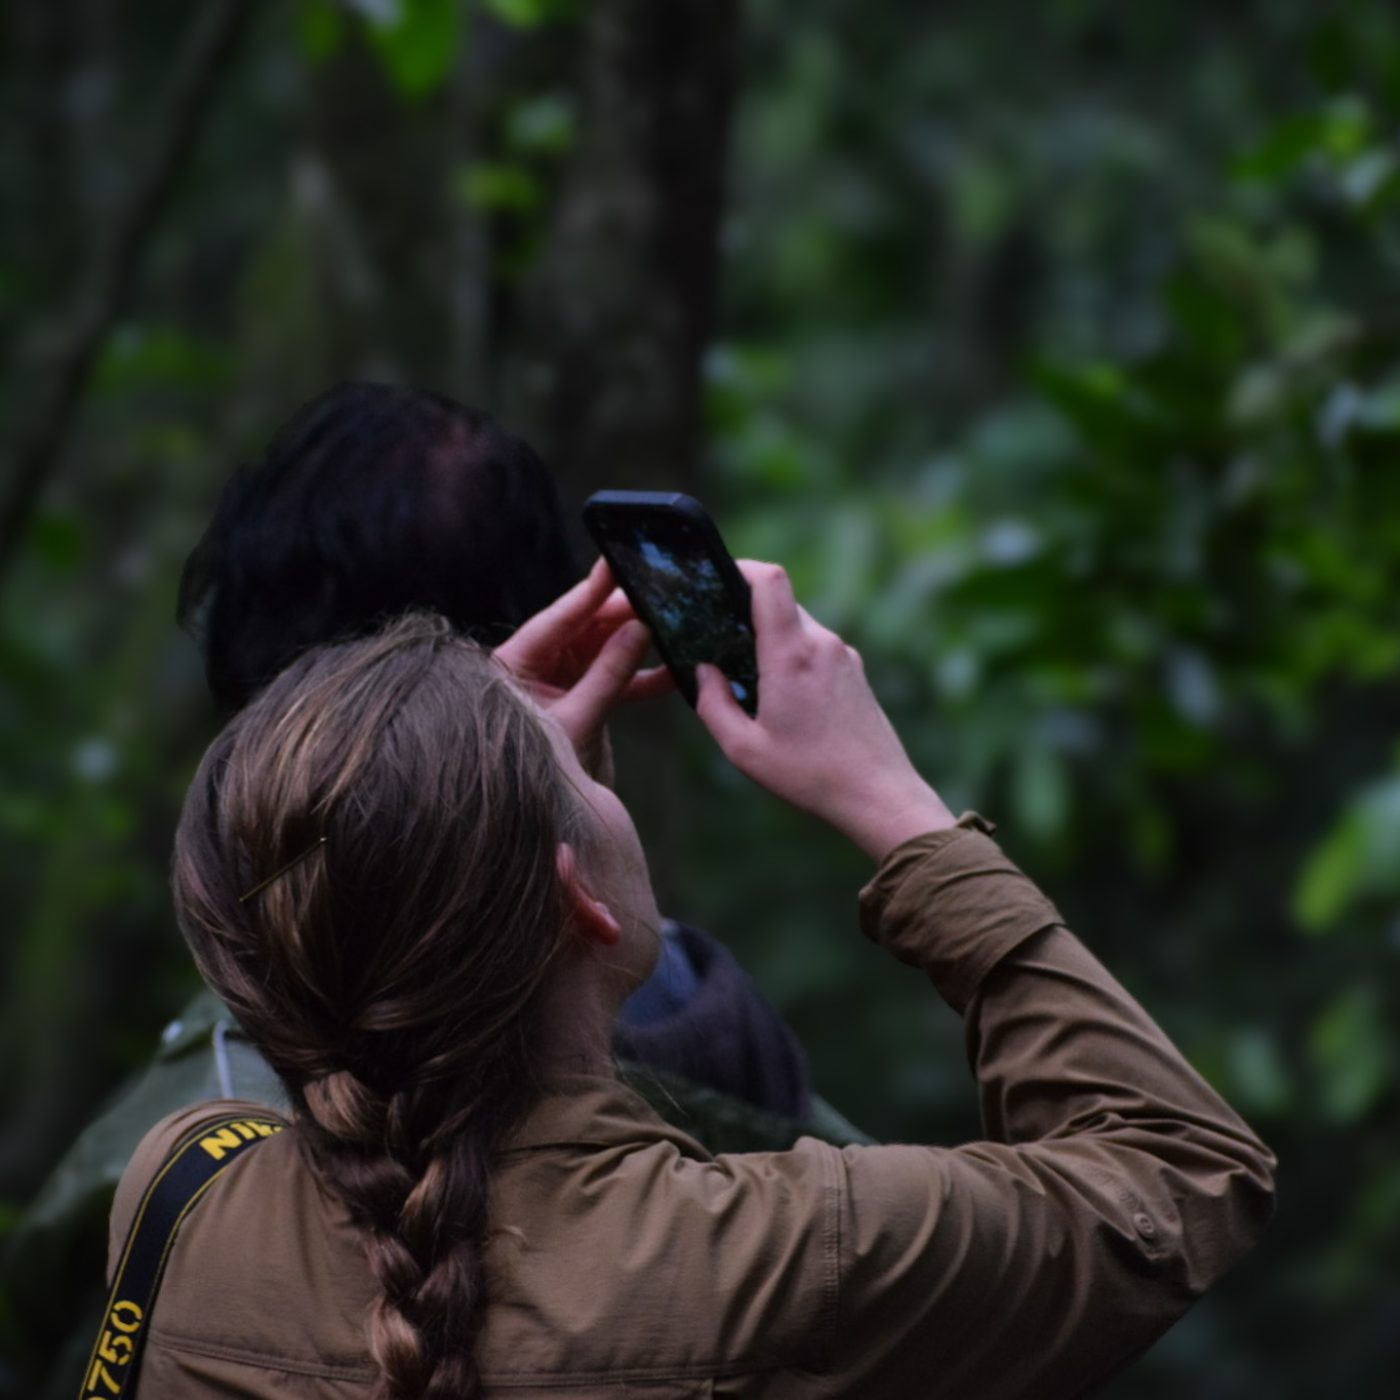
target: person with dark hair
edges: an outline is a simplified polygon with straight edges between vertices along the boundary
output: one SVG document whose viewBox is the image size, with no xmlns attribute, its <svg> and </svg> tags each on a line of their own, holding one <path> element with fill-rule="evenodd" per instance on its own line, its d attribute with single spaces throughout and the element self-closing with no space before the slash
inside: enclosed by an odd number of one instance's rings
<svg viewBox="0 0 1400 1400">
<path fill-rule="evenodd" d="M 139 1400 L 227 1396 L 447 1397 L 639 1394 L 727 1397 L 1073 1397 L 1103 1381 L 1145 1348 L 1254 1242 L 1271 1209 L 1273 1157 L 1085 948 L 972 814 L 956 820 L 911 762 L 866 681 L 858 654 L 799 607 L 781 568 L 747 563 L 763 700 L 750 719 L 714 668 L 701 668 L 698 713 L 722 751 L 751 780 L 850 839 L 878 868 L 860 899 L 864 932 L 928 976 L 965 1022 L 988 1138 L 962 1147 L 834 1146 L 806 1136 L 785 1151 L 715 1155 L 659 1118 L 615 1077 L 611 1043 L 617 1011 L 652 971 L 663 935 L 642 848 L 625 806 L 582 762 L 620 698 L 644 690 L 645 628 L 608 603 L 611 581 L 603 566 L 490 654 L 434 615 L 409 615 L 375 636 L 307 651 L 264 688 L 211 745 L 189 791 L 176 838 L 171 882 L 178 922 L 200 970 L 278 1074 L 290 1108 L 283 1131 L 240 1101 L 204 1104 L 168 1117 L 144 1139 L 119 1187 L 111 1225 L 114 1269 L 144 1194 L 175 1150 L 241 1151 L 176 1226 L 164 1278 L 143 1314 Z"/>
<path fill-rule="evenodd" d="M 277 431 L 257 467 L 236 472 L 226 486 L 208 531 L 188 560 L 181 583 L 178 617 L 202 645 L 210 691 L 228 711 L 239 709 L 305 647 L 360 634 L 418 607 L 436 610 L 464 635 L 493 646 L 577 582 L 553 479 L 532 449 L 486 416 L 439 394 L 381 384 L 341 383 L 308 403 Z"/>
<path fill-rule="evenodd" d="M 304 406 L 274 435 L 259 466 L 234 474 L 183 574 L 177 614 L 202 647 L 210 692 L 227 712 L 239 709 L 308 646 L 366 634 L 413 609 L 432 609 L 463 635 L 489 646 L 499 643 L 577 581 L 553 478 L 533 450 L 483 414 L 436 393 L 380 384 L 340 383 Z M 782 1144 L 802 1127 L 853 1140 L 861 1136 L 823 1102 L 813 1107 L 805 1056 L 798 1042 L 721 944 L 700 930 L 668 920 L 658 973 L 623 1012 L 618 1049 L 630 1062 L 669 1077 L 653 1091 L 660 1102 L 674 1102 L 687 1127 L 703 1136 L 717 1110 L 729 1146 L 742 1123 Z M 605 730 L 589 760 L 596 776 L 610 778 L 612 759 Z"/>
<path fill-rule="evenodd" d="M 310 646 L 370 634 L 387 621 L 419 608 L 444 616 L 458 634 L 494 646 L 570 588 L 580 576 L 569 549 L 553 477 L 531 448 L 490 419 L 442 395 L 389 385 L 351 382 L 333 387 L 308 403 L 274 434 L 260 462 L 234 473 L 183 573 L 176 614 L 201 647 L 209 689 L 223 714 L 237 712 Z M 630 1083 L 664 1114 L 715 1150 L 786 1146 L 808 1131 L 839 1143 L 868 1140 L 810 1088 L 806 1057 L 796 1038 L 719 941 L 692 926 L 665 919 L 658 971 L 623 1010 L 616 1045 Z M 113 1188 L 143 1132 L 177 1107 L 213 1096 L 238 1097 L 276 1106 L 284 1101 L 276 1078 L 224 1007 L 205 991 L 169 1022 L 153 1063 L 122 1087 L 61 1161 L 10 1240 L 3 1272 L 19 1284 L 24 1339 L 33 1346 L 34 1370 L 51 1382 L 42 1394 L 67 1396 L 75 1387 L 100 1299 L 73 1300 L 72 1279 L 95 1276 Z M 612 764 L 605 731 L 598 733 L 589 764 L 606 779 Z"/>
</svg>

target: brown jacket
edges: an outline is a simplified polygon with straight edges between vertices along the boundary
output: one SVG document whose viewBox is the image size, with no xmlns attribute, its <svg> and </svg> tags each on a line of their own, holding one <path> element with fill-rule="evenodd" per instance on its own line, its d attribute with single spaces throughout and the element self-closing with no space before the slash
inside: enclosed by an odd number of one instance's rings
<svg viewBox="0 0 1400 1400">
<path fill-rule="evenodd" d="M 902 1145 L 838 1148 L 807 1138 L 790 1151 L 712 1157 L 613 1080 L 580 1076 L 551 1085 L 498 1171 L 488 1263 L 494 1291 L 480 1352 L 490 1391 L 519 1398 L 630 1394 L 649 1397 L 1038 1397 L 1074 1396 L 1142 1351 L 1253 1243 L 1270 1211 L 1272 1155 L 1186 1063 L 1146 1014 L 1062 925 L 1054 908 L 984 833 L 964 827 L 915 839 L 893 853 L 860 898 L 865 933 L 926 973 L 965 1022 L 988 1140 L 951 1149 Z M 154 1310 L 138 1396 L 150 1400 L 220 1396 L 365 1397 L 373 1380 L 361 1326 L 375 1291 L 356 1234 L 340 1204 L 320 1192 L 289 1131 L 264 1142 L 230 1167 L 182 1227 Z M 137 1198 L 175 1140 L 207 1107 L 172 1115 L 148 1135 L 122 1181 L 112 1215 L 113 1250 L 124 1239 Z"/>
</svg>

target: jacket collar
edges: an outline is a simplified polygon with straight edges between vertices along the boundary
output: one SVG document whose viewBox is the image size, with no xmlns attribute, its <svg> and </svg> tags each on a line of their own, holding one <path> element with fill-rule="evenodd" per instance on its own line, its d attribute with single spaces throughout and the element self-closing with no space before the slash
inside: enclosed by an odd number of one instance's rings
<svg viewBox="0 0 1400 1400">
<path fill-rule="evenodd" d="M 544 1092 L 504 1150 L 508 1153 L 557 1148 L 639 1147 L 649 1143 L 672 1142 L 687 1156 L 706 1158 L 710 1155 L 695 1139 L 664 1122 L 640 1096 L 615 1077 L 581 1074 L 552 1076 L 544 1085 Z"/>
</svg>

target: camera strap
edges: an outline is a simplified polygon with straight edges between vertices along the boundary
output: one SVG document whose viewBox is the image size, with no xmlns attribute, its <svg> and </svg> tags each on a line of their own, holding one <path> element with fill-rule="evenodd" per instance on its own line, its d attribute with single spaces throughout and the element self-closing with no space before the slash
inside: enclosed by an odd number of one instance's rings
<svg viewBox="0 0 1400 1400">
<path fill-rule="evenodd" d="M 174 1239 L 181 1223 L 217 1178 L 251 1147 L 282 1130 L 287 1125 L 277 1118 L 224 1115 L 199 1122 L 180 1139 L 148 1187 L 138 1207 L 116 1267 L 102 1323 L 82 1385 L 79 1400 L 113 1400 L 131 1394 L 140 1363 L 149 1316 Z"/>
</svg>

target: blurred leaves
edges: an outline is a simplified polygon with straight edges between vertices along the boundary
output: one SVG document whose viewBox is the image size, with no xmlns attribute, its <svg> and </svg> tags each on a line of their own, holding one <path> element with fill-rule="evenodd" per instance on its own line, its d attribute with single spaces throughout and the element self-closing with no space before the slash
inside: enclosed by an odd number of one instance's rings
<svg viewBox="0 0 1400 1400">
<path fill-rule="evenodd" d="M 579 0 L 484 0 L 485 8 L 502 20 L 515 27 L 526 30 L 536 29 L 547 22 L 574 19 L 579 13 Z"/>
<path fill-rule="evenodd" d="M 459 196 L 469 207 L 483 211 L 532 212 L 541 206 L 543 193 L 539 182 L 528 169 L 520 165 L 502 162 L 477 162 L 465 168 L 461 173 L 457 189 Z"/>
<path fill-rule="evenodd" d="M 347 14 L 359 20 L 369 42 L 403 98 L 416 101 L 437 92 L 452 71 L 463 31 L 466 8 L 461 0 L 298 0 L 298 26 L 301 49 L 314 63 L 323 63 L 335 55 L 345 38 Z"/>
<path fill-rule="evenodd" d="M 1326 83 L 1262 111 L 1239 85 L 1243 50 L 1180 78 L 1150 115 L 1105 74 L 1163 42 L 1091 5 L 1077 7 L 1115 57 L 1054 78 L 1052 90 L 1007 63 L 1009 38 L 990 23 L 954 62 L 947 41 L 872 20 L 847 48 L 815 24 L 774 46 L 775 92 L 755 99 L 739 134 L 741 199 L 730 256 L 733 331 L 709 358 L 709 416 L 723 524 L 747 550 L 782 559 L 815 612 L 857 642 L 907 744 L 954 805 L 974 805 L 1003 821 L 1003 836 L 1240 1106 L 1271 1128 L 1290 1180 L 1281 1228 L 1296 1261 L 1297 1292 L 1260 1282 L 1233 1303 L 1232 1326 L 1293 1309 L 1303 1326 L 1366 1295 L 1392 1320 L 1400 1304 L 1368 1271 L 1400 1246 L 1400 1220 L 1385 1182 L 1400 1175 L 1393 1114 L 1400 1048 L 1400 787 L 1392 768 L 1400 694 L 1400 321 L 1382 292 L 1400 271 L 1394 209 L 1400 94 L 1400 26 L 1376 4 L 1350 7 L 1350 24 L 1308 27 Z M 713 902 L 715 924 L 772 902 L 736 868 L 740 848 L 767 845 L 768 828 L 734 827 L 735 891 Z M 817 1043 L 818 1082 L 839 1091 L 852 1045 L 869 1042 L 892 1002 L 874 989 L 859 1028 L 829 1057 Z M 1304 1394 L 1327 1367 L 1291 1353 L 1287 1372 L 1257 1355 L 1238 1363 L 1279 1393 Z M 1150 1364 L 1121 1393 L 1174 1395 L 1203 1382 L 1199 1364 L 1152 1385 Z M 1377 1327 L 1344 1370 L 1355 1393 L 1375 1392 Z M 843 62 L 880 66 L 879 94 L 839 80 Z M 1170 133 L 1169 107 L 1202 114 L 1194 148 Z M 903 1079 L 848 1104 L 918 1103 Z M 996 103 L 976 105 L 976 73 L 996 72 Z M 1218 1358 L 1228 1343 L 1216 1332 L 1198 1354 Z M 858 152 L 875 179 L 846 178 Z"/>
<path fill-rule="evenodd" d="M 1232 1099 L 1248 1115 L 1268 1119 L 1279 1119 L 1295 1107 L 1295 1099 L 1292 1078 L 1283 1047 L 1276 1035 L 1260 1027 L 1248 1027 L 1234 1032 L 1227 1043 L 1228 1089 Z"/>
<path fill-rule="evenodd" d="M 573 146 L 576 134 L 576 117 L 573 104 L 559 93 L 543 93 L 512 104 L 506 115 L 505 136 L 507 148 L 523 156 L 561 156 Z"/>
<path fill-rule="evenodd" d="M 452 72 L 462 26 L 463 4 L 458 0 L 349 0 L 365 15 L 370 41 L 383 60 L 400 92 L 407 98 L 419 99 L 437 90 Z"/>
<path fill-rule="evenodd" d="M 1308 1042 L 1309 1054 L 1318 1077 L 1322 1115 L 1335 1124 L 1352 1125 L 1374 1109 L 1395 1078 L 1395 1051 L 1393 1027 L 1388 1025 L 1377 988 L 1355 985 L 1338 994 L 1313 1021 Z"/>
<path fill-rule="evenodd" d="M 1392 1123 L 1400 1063 L 1400 626 L 1400 325 L 1390 293 L 1400 272 L 1400 17 L 1383 1 L 1228 9 L 1084 0 L 1040 6 L 870 7 L 750 0 L 715 336 L 705 359 L 707 498 L 736 552 L 783 560 L 811 611 L 854 641 L 911 752 L 948 798 L 999 819 L 1005 844 L 1241 1109 L 1261 1122 L 1285 1163 L 1282 1214 L 1261 1255 L 1114 1391 L 1141 1400 L 1191 1395 L 1386 1393 L 1399 1299 L 1400 1146 Z M 0 619 L 0 830 L 7 838 L 6 1061 L 20 1087 L 72 1045 L 92 1064 L 93 1096 L 146 1047 L 186 972 L 163 909 L 170 818 L 206 723 L 194 656 L 169 626 L 176 574 L 227 469 L 330 375 L 417 376 L 467 398 L 491 398 L 491 382 L 456 384 L 445 350 L 463 307 L 507 332 L 587 107 L 577 80 L 578 0 L 300 0 L 270 11 L 225 124 L 153 262 L 153 276 L 102 357 L 65 486 L 47 499 Z M 945 1140 L 975 1132 L 957 1027 L 913 980 L 849 939 L 864 862 L 738 780 L 694 729 L 685 812 L 696 846 L 690 915 L 730 938 L 809 1044 L 818 1086 L 864 1127 L 888 1137 Z M 157 22 L 128 17 L 120 53 L 95 28 L 45 124 L 29 120 L 13 66 L 14 172 L 31 159 L 30 204 L 12 200 L 0 292 L 7 314 L 42 324 L 74 247 L 125 154 L 118 92 L 165 54 Z M 343 66 L 368 92 L 315 132 L 305 75 Z M 470 133 L 449 80 L 482 58 Z M 34 213 L 42 193 L 70 199 L 67 230 Z"/>
<path fill-rule="evenodd" d="M 1361 901 L 1372 901 L 1372 907 L 1400 908 L 1400 774 L 1368 786 L 1353 799 L 1344 815 L 1314 850 L 1301 875 L 1295 896 L 1295 914 L 1303 927 L 1315 933 L 1331 930 Z"/>
</svg>

